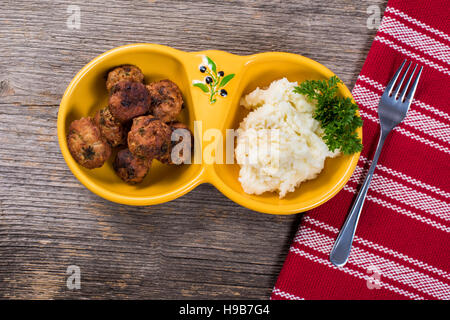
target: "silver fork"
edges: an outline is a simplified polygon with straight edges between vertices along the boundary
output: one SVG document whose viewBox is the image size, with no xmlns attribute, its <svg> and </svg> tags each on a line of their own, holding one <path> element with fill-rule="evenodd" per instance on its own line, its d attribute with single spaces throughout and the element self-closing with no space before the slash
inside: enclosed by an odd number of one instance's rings
<svg viewBox="0 0 450 320">
<path fill-rule="evenodd" d="M 421 67 L 410 89 L 409 86 L 414 77 L 417 65 L 414 68 L 407 81 L 406 86 L 402 86 L 405 79 L 411 66 L 410 62 L 398 85 L 395 85 L 407 61 L 405 60 L 399 68 L 387 86 L 381 98 L 378 109 L 378 114 L 380 123 L 381 131 L 375 154 L 368 172 L 363 184 L 340 232 L 335 242 L 330 254 L 330 261 L 337 267 L 345 265 L 349 257 L 353 240 L 360 215 L 373 174 L 385 140 L 393 128 L 403 121 L 411 104 L 416 90 L 423 67 Z"/>
</svg>

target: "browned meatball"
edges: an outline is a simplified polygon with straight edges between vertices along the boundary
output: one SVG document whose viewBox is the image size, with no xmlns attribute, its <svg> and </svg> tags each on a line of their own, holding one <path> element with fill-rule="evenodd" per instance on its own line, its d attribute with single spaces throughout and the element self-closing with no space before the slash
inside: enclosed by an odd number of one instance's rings
<svg viewBox="0 0 450 320">
<path fill-rule="evenodd" d="M 171 146 L 168 151 L 157 158 L 161 162 L 167 164 L 173 164 L 178 165 L 186 163 L 189 159 L 191 152 L 187 154 L 184 154 L 184 150 L 182 147 L 179 151 L 178 154 L 174 154 L 174 160 L 172 157 L 172 151 L 175 146 L 183 141 L 183 138 L 189 136 L 191 141 L 190 142 L 190 148 L 192 152 L 193 145 L 193 137 L 192 133 L 189 129 L 188 126 L 183 123 L 179 122 L 172 122 L 167 124 L 171 127 L 172 132 L 178 129 L 182 129 L 177 132 L 179 139 L 171 141 Z M 171 139 L 175 139 L 174 135 Z M 187 131 L 180 131 L 185 130 Z"/>
<path fill-rule="evenodd" d="M 169 122 L 175 120 L 177 116 L 181 111 L 183 103 L 183 98 L 180 90 L 176 84 L 169 80 L 162 80 L 162 81 L 151 83 L 146 87 L 150 93 L 151 101 L 150 112 L 156 117 L 160 119 L 164 122 Z"/>
<path fill-rule="evenodd" d="M 67 139 L 68 147 L 70 152 L 76 161 L 81 165 L 89 169 L 98 168 L 102 166 L 111 154 L 111 147 L 102 136 L 99 129 L 91 118 L 83 118 L 74 121 L 70 124 Z"/>
<path fill-rule="evenodd" d="M 124 65 L 115 68 L 109 72 L 107 77 L 106 86 L 108 91 L 116 84 L 121 81 L 125 80 L 129 81 L 142 83 L 144 79 L 144 76 L 142 72 L 138 67 L 131 65 Z"/>
<path fill-rule="evenodd" d="M 135 117 L 143 115 L 147 113 L 149 109 L 150 101 L 149 93 L 145 86 L 141 83 L 128 81 L 120 81 L 112 87 L 109 99 L 109 107 L 112 115 L 121 123 L 128 121 Z"/>
<path fill-rule="evenodd" d="M 150 160 L 165 153 L 169 150 L 171 142 L 171 135 L 172 131 L 169 126 L 158 119 L 150 115 L 146 116 L 143 116 L 133 119 L 133 123 L 130 131 L 128 134 L 128 146 L 131 152 L 136 156 L 142 159 Z"/>
<path fill-rule="evenodd" d="M 112 147 L 115 147 L 125 143 L 126 139 L 125 130 L 123 125 L 113 117 L 110 111 L 109 106 L 98 111 L 97 112 L 94 117 L 94 121 L 97 126 L 100 130 L 102 135 Z"/>
<path fill-rule="evenodd" d="M 147 174 L 149 170 L 148 162 L 144 160 L 140 159 L 132 154 L 128 149 L 123 149 L 117 153 L 117 155 L 113 165 L 114 169 L 119 177 L 124 181 L 130 184 L 136 184 L 142 182 Z"/>
</svg>

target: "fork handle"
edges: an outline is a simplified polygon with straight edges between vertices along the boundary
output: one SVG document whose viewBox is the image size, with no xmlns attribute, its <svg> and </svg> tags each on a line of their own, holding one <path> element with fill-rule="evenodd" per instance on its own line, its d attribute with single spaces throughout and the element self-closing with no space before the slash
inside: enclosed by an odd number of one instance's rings
<svg viewBox="0 0 450 320">
<path fill-rule="evenodd" d="M 360 215 L 373 174 L 375 169 L 385 140 L 390 131 L 381 130 L 377 148 L 367 175 L 362 186 L 352 207 L 330 253 L 330 260 L 334 265 L 339 267 L 345 265 L 349 257 L 353 240 Z"/>
</svg>

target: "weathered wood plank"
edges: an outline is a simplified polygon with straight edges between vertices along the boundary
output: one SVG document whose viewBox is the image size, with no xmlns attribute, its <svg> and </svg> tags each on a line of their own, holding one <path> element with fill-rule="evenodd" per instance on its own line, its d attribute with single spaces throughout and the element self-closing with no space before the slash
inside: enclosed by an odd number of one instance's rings
<svg viewBox="0 0 450 320">
<path fill-rule="evenodd" d="M 56 121 L 59 102 L 67 85 L 80 68 L 100 53 L 120 45 L 137 42 L 155 42 L 188 51 L 217 49 L 243 55 L 266 51 L 284 51 L 302 54 L 325 64 L 352 87 L 367 54 L 374 32 L 366 27 L 367 7 L 374 4 L 385 5 L 384 1 L 324 1 L 320 3 L 303 0 L 279 1 L 124 1 L 89 1 L 82 4 L 66 0 L 50 1 L 23 0 L 7 2 L 0 10 L 0 222 L 0 298 L 246 298 L 265 299 L 269 296 L 301 216 L 273 216 L 252 212 L 233 203 L 209 185 L 203 185 L 178 200 L 152 207 L 129 207 L 108 202 L 89 192 L 71 174 L 60 153 L 56 136 Z M 66 267 L 73 264 L 80 266 L 82 275 L 81 290 L 70 291 L 66 287 Z M 67 6 L 78 4 L 81 10 L 81 28 L 73 30 L 67 28 Z"/>
</svg>

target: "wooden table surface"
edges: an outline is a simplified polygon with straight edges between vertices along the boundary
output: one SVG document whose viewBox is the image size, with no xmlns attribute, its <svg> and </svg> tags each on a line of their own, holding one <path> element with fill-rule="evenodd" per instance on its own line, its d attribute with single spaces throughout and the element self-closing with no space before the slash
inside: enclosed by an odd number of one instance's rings
<svg viewBox="0 0 450 320">
<path fill-rule="evenodd" d="M 60 99 L 71 79 L 89 61 L 105 51 L 120 45 L 139 42 L 158 43 L 189 51 L 217 49 L 243 55 L 267 51 L 285 51 L 304 55 L 318 61 L 331 69 L 352 89 L 366 56 L 376 30 L 367 28 L 368 6 L 378 5 L 383 13 L 385 0 L 364 1 L 250 0 L 197 1 L 140 0 L 127 1 L 6 0 L 0 10 L 0 298 L 64 299 L 69 298 L 200 299 L 268 299 L 302 215 L 276 216 L 250 211 L 232 202 L 210 185 L 202 185 L 183 197 L 165 204 L 148 207 L 130 207 L 109 202 L 93 194 L 80 184 L 67 167 L 60 152 L 56 134 L 56 121 Z M 81 290 L 68 290 L 66 272 L 69 265 L 79 266 L 81 273 Z M 80 29 L 67 28 L 71 5 L 77 5 L 80 10 Z"/>
</svg>

